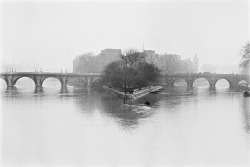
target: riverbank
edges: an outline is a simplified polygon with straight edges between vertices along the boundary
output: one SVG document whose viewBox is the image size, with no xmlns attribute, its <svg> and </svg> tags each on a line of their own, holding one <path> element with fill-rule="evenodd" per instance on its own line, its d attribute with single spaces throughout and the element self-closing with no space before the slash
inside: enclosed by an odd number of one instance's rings
<svg viewBox="0 0 250 167">
<path fill-rule="evenodd" d="M 122 98 L 131 99 L 136 99 L 144 96 L 151 92 L 157 91 L 163 88 L 161 87 L 163 86 L 150 86 L 150 88 L 148 87 L 141 88 L 140 90 L 136 89 L 134 90 L 133 94 L 126 94 L 123 92 L 121 92 L 112 88 L 106 87 L 108 86 L 103 86 L 104 89 L 108 91 L 112 94 L 118 98 L 124 99 Z"/>
</svg>

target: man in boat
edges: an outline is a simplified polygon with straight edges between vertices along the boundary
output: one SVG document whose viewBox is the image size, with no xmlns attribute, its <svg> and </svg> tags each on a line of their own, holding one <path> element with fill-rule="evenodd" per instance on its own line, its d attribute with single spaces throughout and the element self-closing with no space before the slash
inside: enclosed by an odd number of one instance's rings
<svg viewBox="0 0 250 167">
<path fill-rule="evenodd" d="M 243 93 L 244 97 L 249 97 L 250 95 L 250 91 L 244 91 L 244 95 Z"/>
</svg>

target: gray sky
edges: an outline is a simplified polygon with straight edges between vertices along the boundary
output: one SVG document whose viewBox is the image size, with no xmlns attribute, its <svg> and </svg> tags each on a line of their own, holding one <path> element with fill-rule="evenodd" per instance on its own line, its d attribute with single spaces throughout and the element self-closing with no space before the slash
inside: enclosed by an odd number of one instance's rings
<svg viewBox="0 0 250 167">
<path fill-rule="evenodd" d="M 173 53 L 181 55 L 182 58 L 192 58 L 196 53 L 201 64 L 208 63 L 217 64 L 235 64 L 239 62 L 239 52 L 241 48 L 249 39 L 249 26 L 248 9 L 249 7 L 246 0 L 208 1 L 183 0 L 185 1 L 125 1 L 121 2 L 109 1 L 96 1 L 92 2 L 80 1 L 71 2 L 67 1 L 43 1 L 35 2 L 27 1 L 1 2 L 1 55 L 2 61 L 22 63 L 38 62 L 43 68 L 65 68 L 72 69 L 72 63 L 75 56 L 83 53 L 90 52 L 99 53 L 101 49 L 110 48 L 122 48 L 120 49 L 135 48 L 141 50 L 144 41 L 145 49 L 155 50 L 158 53 Z"/>
</svg>

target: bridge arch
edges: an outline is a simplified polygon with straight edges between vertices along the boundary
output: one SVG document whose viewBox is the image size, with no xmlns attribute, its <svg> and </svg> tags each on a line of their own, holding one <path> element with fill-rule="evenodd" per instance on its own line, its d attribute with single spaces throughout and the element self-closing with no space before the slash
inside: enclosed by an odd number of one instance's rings
<svg viewBox="0 0 250 167">
<path fill-rule="evenodd" d="M 250 84 L 245 80 L 243 79 L 241 80 L 236 84 L 244 86 L 243 85 L 245 86 Z"/>
<path fill-rule="evenodd" d="M 87 86 L 88 84 L 88 80 L 86 78 L 82 77 L 79 77 L 75 78 L 70 78 L 69 77 L 68 82 L 73 84 L 74 85 L 81 86 L 81 83 L 85 83 L 84 84 L 83 86 Z"/>
<path fill-rule="evenodd" d="M 195 78 L 192 84 L 193 87 L 196 87 L 194 86 L 198 83 L 196 82 L 201 82 L 201 84 L 206 85 L 208 85 L 208 87 L 211 85 L 210 80 L 204 77 L 198 77 L 200 78 Z M 196 86 L 199 87 L 201 86 Z"/>
<path fill-rule="evenodd" d="M 91 82 L 96 82 L 101 80 L 101 78 L 99 77 L 92 77 L 91 80 Z"/>
<path fill-rule="evenodd" d="M 60 86 L 62 86 L 62 82 L 61 81 L 58 77 L 50 76 L 49 77 L 43 78 L 41 81 L 41 86 L 45 85 L 44 84 L 44 80 L 45 81 L 49 79 L 51 79 L 58 80 L 60 84 Z"/>
<path fill-rule="evenodd" d="M 0 87 L 3 88 L 3 87 L 6 88 L 8 87 L 8 83 L 7 82 L 4 78 L 0 77 L 1 79 L 0 83 L 1 81 Z M 4 85 L 4 83 L 5 83 L 5 84 Z"/>
<path fill-rule="evenodd" d="M 171 84 L 173 86 L 185 86 L 183 85 L 187 86 L 188 84 L 188 82 L 183 78 L 176 78 L 178 79 L 174 79 Z"/>
<path fill-rule="evenodd" d="M 22 78 L 28 78 L 32 80 L 35 86 L 36 86 L 36 82 L 35 82 L 34 78 L 33 78 L 29 76 L 20 76 L 18 77 L 13 79 L 13 83 L 12 84 L 13 86 L 16 85 L 17 81 L 21 79 Z"/>
<path fill-rule="evenodd" d="M 48 76 L 50 77 L 43 78 L 41 81 L 40 85 L 43 86 L 44 81 L 47 79 L 54 79 L 58 80 L 62 87 L 62 80 L 61 82 L 60 78 L 53 76 Z"/>
<path fill-rule="evenodd" d="M 228 88 L 230 88 L 234 86 L 233 83 L 233 82 L 226 78 L 218 78 L 220 79 L 216 80 L 215 85 L 215 87 L 219 87 L 218 84 L 222 81 L 226 81 L 228 84 Z"/>
</svg>

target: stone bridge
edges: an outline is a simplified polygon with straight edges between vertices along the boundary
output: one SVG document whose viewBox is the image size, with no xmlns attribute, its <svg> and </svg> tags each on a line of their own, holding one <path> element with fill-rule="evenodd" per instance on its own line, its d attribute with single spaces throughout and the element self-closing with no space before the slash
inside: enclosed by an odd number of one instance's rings
<svg viewBox="0 0 250 167">
<path fill-rule="evenodd" d="M 7 87 L 13 87 L 20 78 L 27 77 L 33 80 L 35 84 L 36 87 L 42 87 L 43 82 L 48 78 L 55 78 L 59 80 L 61 84 L 62 87 L 66 87 L 69 81 L 76 79 L 77 79 L 81 80 L 84 84 L 86 87 L 91 86 L 92 83 L 97 79 L 101 78 L 101 74 L 97 73 L 88 73 L 84 74 L 70 73 L 54 73 L 36 72 L 8 72 L 4 73 L 0 73 L 0 78 L 4 79 L 6 81 L 7 85 Z"/>
<path fill-rule="evenodd" d="M 249 76 L 240 74 L 222 74 L 204 73 L 181 73 L 179 74 L 169 74 L 164 76 L 163 81 L 165 85 L 170 86 L 174 86 L 174 82 L 177 80 L 184 80 L 189 88 L 193 88 L 193 84 L 196 79 L 203 78 L 207 80 L 209 82 L 210 88 L 215 89 L 216 82 L 222 79 L 224 79 L 228 81 L 230 88 L 235 88 L 239 87 L 239 82 L 241 81 L 245 81 L 249 84 L 247 81 Z"/>
<path fill-rule="evenodd" d="M 84 84 L 85 86 L 90 87 L 94 80 L 100 79 L 102 75 L 99 73 L 88 73 L 84 74 L 74 73 L 55 73 L 35 72 L 8 72 L 4 73 L 0 73 L 0 78 L 4 79 L 7 83 L 7 87 L 13 87 L 20 78 L 27 77 L 33 80 L 35 84 L 36 87 L 42 87 L 43 82 L 48 78 L 55 78 L 59 80 L 61 84 L 62 87 L 66 87 L 69 81 L 71 81 L 75 79 L 81 80 Z M 249 76 L 245 75 L 237 74 L 222 74 L 202 73 L 181 73 L 177 74 L 170 74 L 163 76 L 163 84 L 169 86 L 174 86 L 175 81 L 178 80 L 184 80 L 189 88 L 192 88 L 195 80 L 200 78 L 204 78 L 209 82 L 210 86 L 210 88 L 215 89 L 216 82 L 220 80 L 220 79 L 224 79 L 228 81 L 230 88 L 235 88 L 239 87 L 239 82 L 242 81 L 246 81 L 247 83 Z"/>
</svg>

